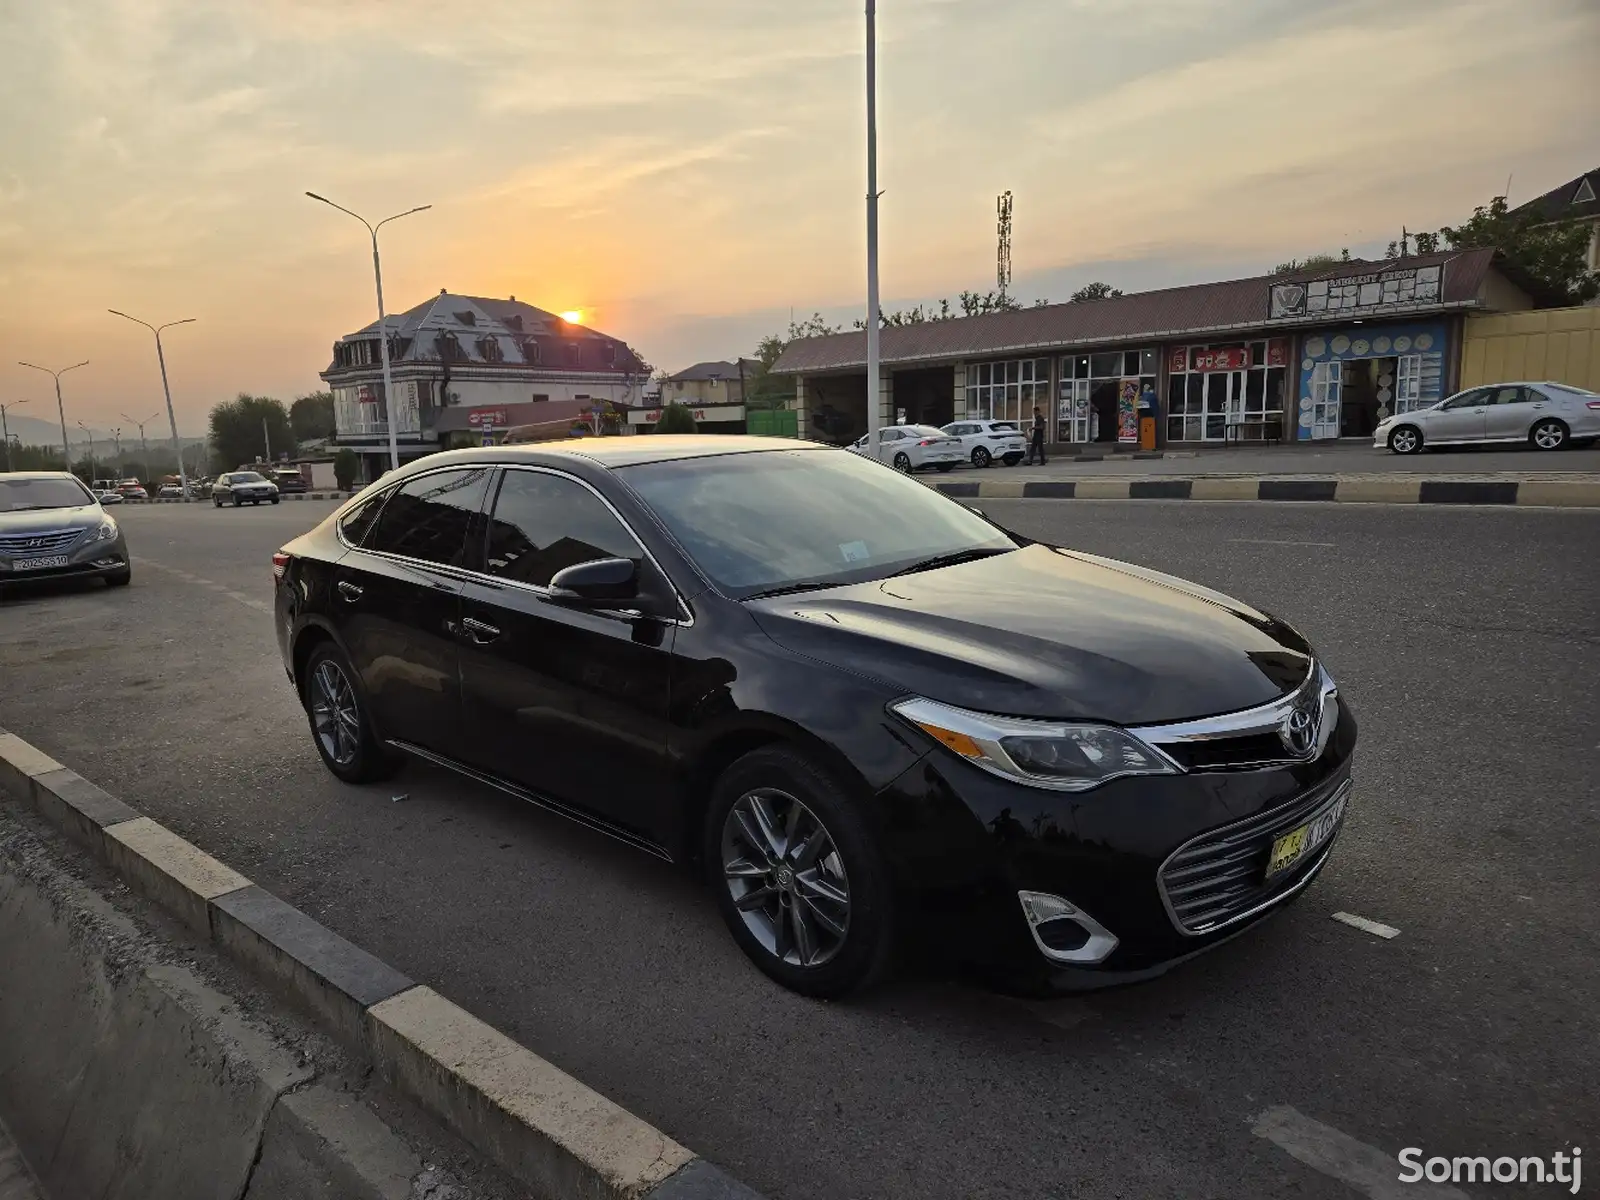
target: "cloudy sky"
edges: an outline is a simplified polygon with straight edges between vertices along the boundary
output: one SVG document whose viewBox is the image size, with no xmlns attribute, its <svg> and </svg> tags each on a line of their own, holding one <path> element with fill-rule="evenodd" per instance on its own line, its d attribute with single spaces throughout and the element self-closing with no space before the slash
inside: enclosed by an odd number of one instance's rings
<svg viewBox="0 0 1600 1200">
<path fill-rule="evenodd" d="M 33 397 L 25 413 L 53 417 L 50 379 L 9 363 L 91 364 L 67 377 L 68 417 L 102 427 L 161 407 L 150 335 L 104 311 L 116 307 L 153 321 L 199 318 L 165 336 L 180 427 L 199 433 L 211 404 L 242 390 L 288 398 L 315 389 L 332 340 L 375 315 L 365 231 L 301 194 L 309 188 L 374 217 L 427 202 L 435 208 L 385 228 L 386 296 L 393 311 L 443 288 L 573 309 L 668 369 L 746 351 L 796 312 L 859 313 L 863 288 L 862 16 L 860 0 L 476 0 L 471 6 L 404 0 L 0 0 L 0 401 Z M 1286 257 L 1330 249 L 1377 250 L 1400 231 L 1453 222 L 1511 182 L 1514 203 L 1600 164 L 1600 4 L 1593 0 L 880 0 L 879 94 L 883 288 L 886 306 L 993 284 L 995 194 L 1014 191 L 1017 291 L 1059 298 L 1093 277 L 1130 289 L 1255 273 Z"/>
</svg>

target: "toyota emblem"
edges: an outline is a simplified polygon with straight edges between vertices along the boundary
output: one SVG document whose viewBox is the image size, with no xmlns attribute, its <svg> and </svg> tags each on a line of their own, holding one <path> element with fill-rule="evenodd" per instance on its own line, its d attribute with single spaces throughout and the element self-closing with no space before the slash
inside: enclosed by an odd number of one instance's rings
<svg viewBox="0 0 1600 1200">
<path fill-rule="evenodd" d="M 1311 752 L 1315 744 L 1317 732 L 1317 722 L 1312 711 L 1306 707 L 1297 707 L 1285 719 L 1279 731 L 1280 738 L 1289 753 L 1297 757 L 1307 757 Z"/>
</svg>

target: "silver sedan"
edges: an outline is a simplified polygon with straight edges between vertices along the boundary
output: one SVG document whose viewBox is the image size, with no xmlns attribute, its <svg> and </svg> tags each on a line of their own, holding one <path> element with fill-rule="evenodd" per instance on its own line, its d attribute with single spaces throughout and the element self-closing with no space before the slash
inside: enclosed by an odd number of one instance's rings
<svg viewBox="0 0 1600 1200">
<path fill-rule="evenodd" d="M 1542 450 L 1559 450 L 1570 444 L 1586 445 L 1600 437 L 1600 394 L 1557 382 L 1508 382 L 1469 389 L 1425 409 L 1396 414 L 1381 421 L 1374 431 L 1374 448 L 1388 448 L 1396 454 L 1416 454 L 1429 445 L 1499 443 L 1523 445 Z"/>
</svg>

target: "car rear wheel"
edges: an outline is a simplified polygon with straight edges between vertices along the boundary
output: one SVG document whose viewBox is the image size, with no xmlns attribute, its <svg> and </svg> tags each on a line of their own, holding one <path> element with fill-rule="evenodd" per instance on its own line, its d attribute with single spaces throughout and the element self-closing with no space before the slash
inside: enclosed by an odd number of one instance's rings
<svg viewBox="0 0 1600 1200">
<path fill-rule="evenodd" d="M 746 755 L 726 770 L 714 787 L 705 828 L 704 860 L 719 908 L 737 943 L 758 968 L 785 987 L 810 996 L 839 997 L 868 985 L 887 973 L 893 947 L 892 895 L 882 857 L 868 828 L 838 782 L 805 756 L 787 748 L 769 746 Z"/>
<path fill-rule="evenodd" d="M 1562 421 L 1552 418 L 1545 418 L 1536 423 L 1530 431 L 1529 440 L 1533 448 L 1541 450 L 1560 450 L 1567 444 L 1569 436 L 1568 428 Z"/>
<path fill-rule="evenodd" d="M 1403 425 L 1392 431 L 1389 437 L 1389 447 L 1393 453 L 1400 455 L 1416 454 L 1421 451 L 1423 444 L 1423 434 L 1415 426 Z"/>
<path fill-rule="evenodd" d="M 980 469 L 990 467 L 992 460 L 991 456 L 986 448 L 980 446 L 974 449 L 972 453 L 971 459 L 973 466 Z"/>
<path fill-rule="evenodd" d="M 1022 461 L 1023 454 L 1007 454 L 1003 460 L 1006 467 L 1014 467 Z"/>
<path fill-rule="evenodd" d="M 324 642 L 313 650 L 307 662 L 302 687 L 302 701 L 308 715 L 314 743 L 326 767 L 343 781 L 357 783 L 385 779 L 396 771 L 400 761 L 386 751 L 373 734 L 362 697 L 354 683 L 354 672 L 340 650 L 331 642 Z"/>
<path fill-rule="evenodd" d="M 895 469 L 904 473 L 911 474 L 913 469 L 910 458 L 908 454 L 903 451 L 898 453 L 894 456 L 893 465 Z"/>
</svg>

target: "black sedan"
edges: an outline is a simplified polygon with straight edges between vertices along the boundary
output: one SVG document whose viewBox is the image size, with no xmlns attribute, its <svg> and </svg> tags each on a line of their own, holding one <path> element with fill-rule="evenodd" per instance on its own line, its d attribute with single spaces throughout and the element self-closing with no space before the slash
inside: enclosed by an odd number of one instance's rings
<svg viewBox="0 0 1600 1200">
<path fill-rule="evenodd" d="M 884 974 L 900 946 L 933 945 L 1031 987 L 1083 987 L 1144 977 L 1230 937 L 1301 892 L 1325 865 L 1347 810 L 1356 722 L 1306 641 L 1283 621 L 1191 583 L 1008 533 L 973 510 L 879 464 L 823 446 L 758 438 L 650 436 L 435 454 L 385 477 L 275 556 L 277 635 L 326 767 L 351 783 L 386 776 L 403 754 L 424 758 L 574 819 L 660 857 L 699 865 L 739 946 L 773 979 L 810 995 L 840 995 Z"/>
<path fill-rule="evenodd" d="M 111 587 L 131 582 L 131 561 L 124 532 L 96 498 L 75 476 L 62 471 L 0 474 L 0 591 L 5 586 L 65 577 L 101 578 Z"/>
</svg>

